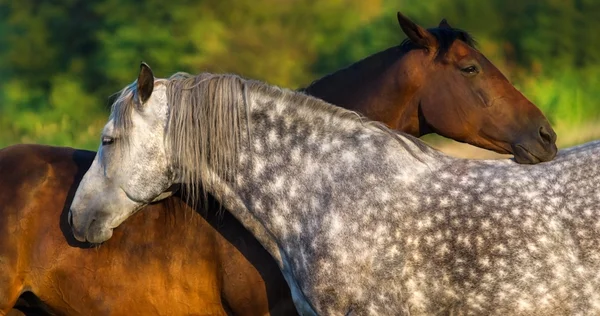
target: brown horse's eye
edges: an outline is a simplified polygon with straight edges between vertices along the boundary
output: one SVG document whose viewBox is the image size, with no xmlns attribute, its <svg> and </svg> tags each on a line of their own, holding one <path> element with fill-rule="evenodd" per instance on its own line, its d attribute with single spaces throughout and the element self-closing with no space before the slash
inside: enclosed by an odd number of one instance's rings
<svg viewBox="0 0 600 316">
<path fill-rule="evenodd" d="M 103 136 L 101 142 L 102 142 L 102 146 L 104 146 L 109 145 L 114 143 L 114 138 L 107 136 Z"/>
<path fill-rule="evenodd" d="M 473 65 L 466 67 L 461 69 L 462 72 L 466 74 L 471 74 L 469 75 L 477 74 L 479 71 L 477 67 Z"/>
</svg>

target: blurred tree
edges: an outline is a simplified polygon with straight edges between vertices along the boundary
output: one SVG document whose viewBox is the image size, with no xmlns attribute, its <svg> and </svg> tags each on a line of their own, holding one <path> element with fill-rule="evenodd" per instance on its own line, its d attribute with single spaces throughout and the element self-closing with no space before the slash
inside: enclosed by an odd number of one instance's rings
<svg viewBox="0 0 600 316">
<path fill-rule="evenodd" d="M 111 80 L 118 80 L 122 84 L 131 81 L 136 66 L 142 58 L 165 75 L 181 70 L 191 71 L 232 72 L 286 86 L 312 78 L 310 71 L 305 65 L 313 62 L 319 49 L 335 46 L 339 35 L 362 25 L 368 18 L 379 14 L 379 1 L 286 1 L 274 0 L 252 1 L 237 1 L 235 6 L 226 1 L 196 1 L 178 0 L 170 1 L 167 9 L 163 1 L 146 1 L 142 10 L 134 6 L 123 8 L 123 1 L 107 0 L 96 5 L 96 12 L 106 17 L 106 27 L 98 33 L 104 52 L 99 54 L 107 66 L 106 73 Z"/>
<path fill-rule="evenodd" d="M 0 0 L 0 146 L 21 142 L 36 142 L 90 148 L 96 148 L 98 134 L 107 114 L 108 97 L 135 79 L 140 61 L 148 61 L 158 76 L 165 77 L 177 71 L 198 72 L 232 72 L 292 88 L 303 86 L 320 76 L 346 66 L 366 56 L 399 43 L 405 37 L 396 23 L 395 12 L 399 10 L 423 26 L 433 27 L 446 17 L 451 25 L 470 31 L 480 43 L 479 48 L 513 80 L 517 87 L 541 107 L 555 123 L 567 128 L 600 118 L 597 87 L 600 81 L 600 35 L 595 31 L 600 25 L 600 2 L 596 0 L 496 0 L 482 1 L 460 0 L 378 0 L 370 1 L 348 0 L 176 0 L 166 1 L 101 0 L 95 1 L 73 0 L 51 1 L 25 0 Z"/>
</svg>

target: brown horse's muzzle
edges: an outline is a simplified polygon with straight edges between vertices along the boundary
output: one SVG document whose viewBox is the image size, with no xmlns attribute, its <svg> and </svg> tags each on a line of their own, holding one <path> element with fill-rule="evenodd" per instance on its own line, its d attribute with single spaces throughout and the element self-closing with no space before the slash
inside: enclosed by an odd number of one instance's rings
<svg viewBox="0 0 600 316">
<path fill-rule="evenodd" d="M 518 163 L 527 164 L 533 164 L 550 161 L 556 156 L 558 150 L 556 143 L 557 136 L 553 129 L 545 121 L 541 126 L 535 129 L 532 137 L 524 139 L 511 145 L 515 159 Z"/>
</svg>

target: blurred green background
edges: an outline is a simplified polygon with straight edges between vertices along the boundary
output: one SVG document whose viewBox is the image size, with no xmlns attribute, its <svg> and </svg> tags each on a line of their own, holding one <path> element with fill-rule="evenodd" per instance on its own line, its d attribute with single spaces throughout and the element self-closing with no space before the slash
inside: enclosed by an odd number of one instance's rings
<svg viewBox="0 0 600 316">
<path fill-rule="evenodd" d="M 64 0 L 58 1 L 0 0 L 0 148 L 15 143 L 39 143 L 96 149 L 99 142 L 99 134 L 108 114 L 108 97 L 136 78 L 140 61 L 148 61 L 157 76 L 166 77 L 177 71 L 196 73 L 203 71 L 232 72 L 291 88 L 301 87 L 326 74 L 346 66 L 368 55 L 400 43 L 404 36 L 397 24 L 396 11 L 400 11 L 424 27 L 436 26 L 443 17 L 447 18 L 451 25 L 471 32 L 479 43 L 479 49 L 531 100 L 547 115 L 559 135 L 559 146 L 564 147 L 600 138 L 600 11 L 600 0 L 490 0 L 484 1 L 462 0 L 231 0 L 172 0 L 168 1 L 98 0 Z M 427 141 L 440 142 L 439 138 L 431 137 Z"/>
</svg>

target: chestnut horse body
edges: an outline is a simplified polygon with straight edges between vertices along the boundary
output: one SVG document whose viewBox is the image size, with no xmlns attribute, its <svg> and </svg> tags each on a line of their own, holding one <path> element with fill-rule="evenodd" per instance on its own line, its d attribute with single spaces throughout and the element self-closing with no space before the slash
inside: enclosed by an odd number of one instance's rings
<svg viewBox="0 0 600 316">
<path fill-rule="evenodd" d="M 210 219 L 213 225 L 175 198 L 148 207 L 134 216 L 115 232 L 114 237 L 98 249 L 87 249 L 73 239 L 65 218 L 68 205 L 80 178 L 92 161 L 94 154 L 90 152 L 39 146 L 17 146 L 0 150 L 0 187 L 0 218 L 0 284 L 0 314 L 7 312 L 21 293 L 33 293 L 56 313 L 91 315 L 152 314 L 158 311 L 176 314 L 222 314 L 221 298 L 233 313 L 246 315 L 281 314 L 290 315 L 294 312 L 288 288 L 273 260 L 251 235 L 226 212 L 223 223 Z M 445 56 L 462 60 L 478 60 L 492 76 L 496 84 L 481 88 L 480 97 L 493 101 L 493 90 L 500 86 L 516 114 L 508 116 L 512 121 L 501 120 L 500 106 L 474 106 L 457 111 L 456 84 L 436 85 L 432 74 L 440 73 L 439 67 L 447 67 L 447 63 L 423 63 L 426 50 L 393 48 L 374 55 L 346 69 L 317 81 L 303 91 L 334 104 L 361 112 L 392 127 L 417 136 L 432 132 L 503 153 L 514 153 L 517 161 L 531 163 L 552 159 L 556 151 L 554 133 L 539 110 L 514 89 L 488 61 L 472 48 L 465 34 L 442 23 L 439 28 L 426 33 L 406 19 L 399 22 L 413 44 L 434 35 L 448 41 Z M 482 132 L 481 126 L 493 119 L 506 124 L 494 132 Z M 203 214 L 215 214 L 210 209 Z M 100 262 L 110 262 L 109 268 Z"/>
<path fill-rule="evenodd" d="M 66 315 L 224 315 L 226 310 L 237 315 L 289 315 L 295 314 L 288 288 L 279 270 L 265 250 L 228 213 L 220 220 L 208 217 L 215 212 L 194 211 L 175 197 L 164 203 L 151 205 L 137 215 L 110 241 L 97 249 L 75 241 L 66 220 L 66 211 L 78 182 L 93 160 L 94 152 L 66 148 L 35 145 L 16 145 L 0 150 L 0 206 L 0 315 L 7 313 L 21 294 L 30 299 L 35 296 L 44 303 L 38 311 Z"/>
</svg>

